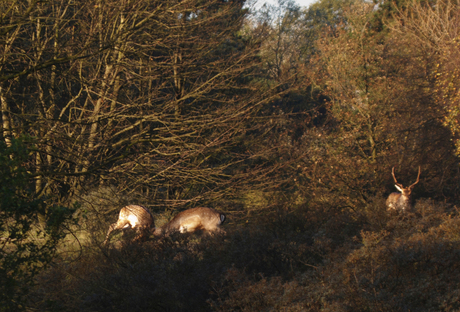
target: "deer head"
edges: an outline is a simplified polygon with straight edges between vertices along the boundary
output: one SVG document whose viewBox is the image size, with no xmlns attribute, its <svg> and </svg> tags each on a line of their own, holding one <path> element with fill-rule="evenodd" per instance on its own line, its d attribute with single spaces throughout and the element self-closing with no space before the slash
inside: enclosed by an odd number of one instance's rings
<svg viewBox="0 0 460 312">
<path fill-rule="evenodd" d="M 414 183 L 407 187 L 405 187 L 401 184 L 397 182 L 394 171 L 394 166 L 392 169 L 392 175 L 394 179 L 395 183 L 395 187 L 397 188 L 400 193 L 395 192 L 390 194 L 386 202 L 388 210 L 394 210 L 403 211 L 411 209 L 411 194 L 414 187 L 419 181 L 421 170 L 420 165 L 419 167 L 417 179 Z"/>
</svg>

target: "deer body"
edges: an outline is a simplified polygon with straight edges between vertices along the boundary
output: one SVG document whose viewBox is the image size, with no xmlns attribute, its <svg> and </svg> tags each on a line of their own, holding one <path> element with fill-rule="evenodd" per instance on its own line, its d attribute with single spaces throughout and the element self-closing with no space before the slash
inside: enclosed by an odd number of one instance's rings
<svg viewBox="0 0 460 312">
<path fill-rule="evenodd" d="M 177 231 L 181 233 L 193 232 L 197 230 L 202 230 L 209 233 L 216 232 L 225 232 L 220 227 L 224 222 L 226 217 L 225 214 L 220 213 L 213 208 L 199 207 L 197 208 L 192 208 L 181 212 L 174 217 L 171 221 L 160 228 L 157 228 L 154 233 L 155 235 L 159 235 L 163 234 L 168 235 L 172 232 Z"/>
<path fill-rule="evenodd" d="M 397 182 L 394 172 L 394 166 L 392 169 L 392 175 L 394 179 L 395 183 L 395 187 L 397 188 L 400 193 L 396 192 L 391 193 L 387 199 L 386 203 L 388 210 L 405 211 L 411 210 L 411 194 L 414 187 L 419 181 L 421 171 L 419 166 L 418 176 L 416 182 L 409 186 L 410 187 L 405 187 L 401 184 Z"/>
<path fill-rule="evenodd" d="M 112 231 L 122 229 L 129 228 L 136 229 L 139 234 L 136 239 L 140 238 L 146 231 L 153 227 L 154 223 L 153 217 L 149 211 L 145 207 L 138 205 L 129 205 L 124 207 L 120 210 L 119 217 L 117 222 L 110 225 L 104 244 L 106 244 L 110 235 Z"/>
<path fill-rule="evenodd" d="M 388 208 L 388 210 L 396 210 L 400 211 L 401 210 L 403 211 L 407 209 L 410 209 L 411 205 L 410 200 L 410 194 L 404 193 L 404 189 L 399 188 L 396 184 L 395 187 L 401 192 L 394 192 L 390 194 L 386 202 L 386 204 Z"/>
</svg>

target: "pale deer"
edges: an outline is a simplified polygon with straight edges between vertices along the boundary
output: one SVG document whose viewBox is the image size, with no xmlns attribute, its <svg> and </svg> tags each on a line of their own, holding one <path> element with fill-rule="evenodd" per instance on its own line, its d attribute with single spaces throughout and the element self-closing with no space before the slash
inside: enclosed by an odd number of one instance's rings
<svg viewBox="0 0 460 312">
<path fill-rule="evenodd" d="M 135 229 L 138 233 L 135 239 L 138 239 L 145 235 L 147 231 L 151 230 L 154 226 L 154 221 L 153 217 L 149 211 L 145 207 L 138 205 L 129 205 L 124 207 L 120 210 L 119 217 L 117 222 L 110 225 L 104 244 L 108 243 L 108 238 L 112 231 L 121 229 L 130 228 Z"/>
<path fill-rule="evenodd" d="M 219 212 L 211 208 L 199 207 L 197 208 L 192 208 L 181 212 L 174 217 L 170 222 L 159 228 L 155 228 L 154 235 L 168 235 L 173 232 L 177 231 L 181 233 L 194 232 L 197 230 L 202 230 L 211 233 L 217 232 L 218 233 L 226 233 L 219 227 L 222 225 L 226 218 L 225 214 Z"/>
<path fill-rule="evenodd" d="M 395 183 L 395 187 L 400 191 L 400 193 L 396 192 L 391 193 L 387 199 L 386 203 L 388 210 L 405 211 L 411 210 L 411 194 L 414 187 L 419 181 L 421 170 L 419 165 L 419 169 L 417 179 L 411 186 L 405 187 L 401 184 L 397 182 L 394 171 L 394 166 L 392 169 L 392 175 L 394 179 Z"/>
</svg>

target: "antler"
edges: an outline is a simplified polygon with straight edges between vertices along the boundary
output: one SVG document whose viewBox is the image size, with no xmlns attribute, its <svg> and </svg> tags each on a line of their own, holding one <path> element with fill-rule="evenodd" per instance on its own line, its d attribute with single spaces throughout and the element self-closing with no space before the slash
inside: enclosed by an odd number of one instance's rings
<svg viewBox="0 0 460 312">
<path fill-rule="evenodd" d="M 417 179 L 413 184 L 408 187 L 409 188 L 411 188 L 416 185 L 419 181 L 420 176 L 421 172 L 421 168 L 419 165 L 419 169 Z M 394 168 L 396 167 L 393 167 L 392 170 L 392 175 L 394 179 L 396 185 L 397 185 L 402 188 L 404 188 L 402 184 L 398 183 L 394 173 Z"/>
<path fill-rule="evenodd" d="M 419 165 L 419 169 L 418 176 L 416 182 L 409 186 L 409 188 L 411 188 L 416 185 L 419 181 L 419 179 L 421 172 L 421 168 Z"/>
<path fill-rule="evenodd" d="M 398 183 L 394 173 L 394 168 L 396 167 L 393 167 L 392 170 L 392 175 L 394 179 L 396 185 L 397 185 L 402 188 L 403 188 L 403 185 Z"/>
</svg>

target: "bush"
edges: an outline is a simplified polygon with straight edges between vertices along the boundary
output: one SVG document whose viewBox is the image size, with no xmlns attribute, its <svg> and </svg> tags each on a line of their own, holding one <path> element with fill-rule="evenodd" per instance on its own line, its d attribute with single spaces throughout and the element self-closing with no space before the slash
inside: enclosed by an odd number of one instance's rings
<svg viewBox="0 0 460 312">
<path fill-rule="evenodd" d="M 24 297 L 27 293 L 34 276 L 50 262 L 55 255 L 56 247 L 59 241 L 63 236 L 63 229 L 61 225 L 72 215 L 72 210 L 64 207 L 47 205 L 44 199 L 35 197 L 33 186 L 33 178 L 27 171 L 25 166 L 28 159 L 28 153 L 24 139 L 20 140 L 13 139 L 9 145 L 0 140 L 0 235 L 1 239 L 0 256 L 0 310 L 20 310 L 25 309 L 24 302 Z M 44 224 L 37 223 L 40 215 L 44 220 Z"/>
<path fill-rule="evenodd" d="M 206 236 L 176 234 L 167 238 L 154 238 L 142 244 L 125 241 L 117 242 L 119 247 L 106 250 L 94 245 L 87 245 L 81 258 L 74 262 L 64 259 L 41 274 L 30 302 L 37 310 L 64 311 L 84 310 L 101 311 L 212 311 L 452 311 L 460 309 L 458 302 L 458 287 L 460 259 L 460 218 L 455 207 L 426 199 L 417 201 L 413 213 L 387 214 L 383 197 L 377 196 L 366 205 L 364 213 L 355 213 L 333 209 L 319 210 L 304 205 L 291 212 L 284 209 L 272 210 L 237 228 L 226 227 L 227 235 Z"/>
<path fill-rule="evenodd" d="M 389 217 L 386 228 L 379 231 L 362 231 L 359 237 L 360 247 L 349 252 L 342 262 L 335 262 L 327 265 L 324 272 L 329 272 L 325 276 L 329 288 L 333 289 L 334 297 L 329 297 L 327 301 L 340 305 L 346 310 L 364 311 L 451 311 L 460 309 L 458 301 L 458 287 L 454 286 L 460 278 L 459 268 L 460 264 L 460 242 L 459 237 L 460 219 L 457 213 L 448 206 L 443 204 L 437 204 L 428 200 L 417 202 L 414 214 L 402 214 Z"/>
</svg>

